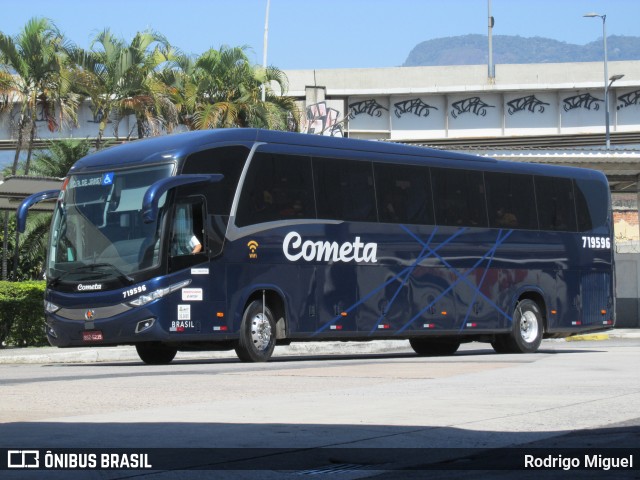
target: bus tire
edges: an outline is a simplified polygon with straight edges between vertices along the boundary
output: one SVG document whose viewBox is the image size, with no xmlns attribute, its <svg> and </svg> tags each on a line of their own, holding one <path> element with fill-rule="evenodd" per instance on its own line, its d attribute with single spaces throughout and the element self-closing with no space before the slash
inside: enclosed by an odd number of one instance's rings
<svg viewBox="0 0 640 480">
<path fill-rule="evenodd" d="M 449 339 L 441 338 L 437 339 L 425 338 L 410 338 L 409 342 L 414 351 L 420 356 L 444 356 L 453 355 L 458 349 L 460 345 L 460 341 L 453 339 Z"/>
<path fill-rule="evenodd" d="M 525 299 L 516 304 L 512 325 L 512 331 L 510 334 L 497 336 L 495 340 L 491 343 L 494 350 L 498 353 L 535 353 L 538 349 L 542 341 L 544 326 L 542 315 L 539 306 L 533 300 Z"/>
<path fill-rule="evenodd" d="M 235 351 L 240 360 L 244 362 L 265 362 L 269 360 L 274 350 L 276 343 L 276 325 L 273 314 L 269 308 L 260 301 L 256 300 L 249 304 L 245 310 L 240 330 L 240 336 Z"/>
<path fill-rule="evenodd" d="M 140 343 L 135 345 L 137 353 L 142 361 L 147 364 L 154 365 L 169 364 L 175 357 L 177 353 L 177 349 L 160 343 Z"/>
</svg>

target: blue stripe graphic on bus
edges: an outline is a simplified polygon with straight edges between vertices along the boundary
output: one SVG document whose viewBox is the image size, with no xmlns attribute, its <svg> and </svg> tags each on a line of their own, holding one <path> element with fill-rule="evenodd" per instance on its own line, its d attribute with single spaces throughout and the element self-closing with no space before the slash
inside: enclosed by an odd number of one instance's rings
<svg viewBox="0 0 640 480">
<path fill-rule="evenodd" d="M 511 235 L 512 230 L 508 231 L 503 237 L 500 229 L 496 242 L 492 248 L 486 253 L 468 270 L 463 274 L 454 268 L 444 259 L 433 251 L 434 256 L 440 260 L 444 265 L 458 277 L 455 281 L 428 305 L 422 309 L 402 327 L 395 334 L 403 333 L 408 328 L 440 299 L 455 287 L 458 283 L 463 282 L 475 289 L 477 293 L 484 297 L 494 308 L 511 322 L 512 318 L 504 312 L 494 303 L 487 297 L 479 291 L 480 285 L 477 287 L 466 279 L 472 272 L 476 270 L 485 259 L 490 256 L 492 259 L 498 247 Z"/>
<path fill-rule="evenodd" d="M 468 320 L 478 295 L 484 296 L 486 300 L 498 311 L 508 319 L 511 323 L 512 319 L 507 314 L 503 312 L 487 297 L 483 295 L 480 290 L 482 287 L 487 274 L 489 272 L 495 253 L 495 248 L 484 270 L 483 274 L 477 287 L 474 291 L 472 299 L 469 303 L 466 315 L 460 327 L 460 331 L 462 331 L 466 328 Z M 510 230 L 504 238 L 505 238 L 512 232 Z M 502 232 L 502 230 L 499 231 L 499 237 Z"/>
<path fill-rule="evenodd" d="M 426 245 L 416 236 L 405 227 L 402 225 L 400 226 L 406 231 L 418 242 L 427 248 L 430 251 L 425 255 L 421 255 L 415 260 L 411 266 L 407 267 L 378 287 L 374 289 L 365 296 L 345 310 L 346 313 L 350 313 L 377 293 L 409 272 L 409 275 L 419 264 L 421 262 L 433 255 L 442 260 L 442 257 L 437 256 L 436 252 L 445 246 L 467 230 L 466 226 L 458 230 L 443 242 L 438 245 L 435 249 L 431 249 Z M 313 335 L 317 335 L 328 328 L 337 321 L 341 319 L 341 316 L 336 316 L 316 331 Z"/>
<path fill-rule="evenodd" d="M 428 248 L 439 227 L 435 227 L 432 232 L 426 244 L 423 244 L 423 247 L 416 261 L 410 266 L 396 291 L 376 323 L 370 333 L 377 331 L 378 327 L 382 322 L 400 293 L 413 273 L 415 269 L 422 260 L 428 257 L 424 257 L 425 252 Z M 412 232 L 407 229 L 404 225 L 400 226 L 411 235 L 415 237 Z"/>
</svg>

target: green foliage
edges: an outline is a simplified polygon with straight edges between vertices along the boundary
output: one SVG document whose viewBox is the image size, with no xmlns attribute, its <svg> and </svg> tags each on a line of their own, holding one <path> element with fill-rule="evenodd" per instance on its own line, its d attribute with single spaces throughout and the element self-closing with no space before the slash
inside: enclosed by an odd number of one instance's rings
<svg viewBox="0 0 640 480">
<path fill-rule="evenodd" d="M 45 286 L 45 281 L 11 282 L 0 281 L 0 346 L 43 346 L 48 344 L 44 329 L 44 315 L 43 302 Z"/>
<path fill-rule="evenodd" d="M 36 152 L 33 164 L 30 173 L 33 175 L 62 178 L 66 175 L 73 164 L 81 158 L 89 154 L 93 146 L 93 141 L 89 139 L 64 139 L 55 141 L 48 140 L 46 149 Z"/>
</svg>

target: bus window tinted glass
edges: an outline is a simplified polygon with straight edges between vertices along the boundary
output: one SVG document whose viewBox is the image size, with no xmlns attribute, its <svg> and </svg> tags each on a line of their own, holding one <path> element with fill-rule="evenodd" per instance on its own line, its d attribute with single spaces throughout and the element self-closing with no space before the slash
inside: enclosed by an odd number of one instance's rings
<svg viewBox="0 0 640 480">
<path fill-rule="evenodd" d="M 379 217 L 381 222 L 416 224 L 434 224 L 432 198 L 429 177 L 429 169 L 426 167 L 385 164 L 375 164 L 374 168 Z"/>
<path fill-rule="evenodd" d="M 237 214 L 236 225 L 241 226 L 265 222 L 298 218 L 315 218 L 315 210 L 311 171 L 311 162 L 309 157 L 263 153 L 257 152 L 252 161 L 243 188 Z"/>
<path fill-rule="evenodd" d="M 238 146 L 210 149 L 192 154 L 186 160 L 182 172 L 184 174 L 200 174 L 219 173 L 224 175 L 222 181 L 204 187 L 204 191 L 208 199 L 208 208 L 211 214 L 229 215 L 233 199 L 242 170 L 249 151 L 246 147 Z"/>
<path fill-rule="evenodd" d="M 535 181 L 537 206 L 541 230 L 572 231 L 576 231 L 576 219 L 573 192 L 571 179 L 536 176 Z"/>
<path fill-rule="evenodd" d="M 465 226 L 476 227 L 474 226 L 487 227 L 487 219 L 485 197 L 482 172 L 478 172 L 453 169 L 432 168 L 431 173 L 435 207 L 436 223 L 440 225 Z"/>
<path fill-rule="evenodd" d="M 576 210 L 578 218 L 578 229 L 583 232 L 606 224 L 608 213 L 610 206 L 608 184 L 597 180 L 575 180 Z"/>
<path fill-rule="evenodd" d="M 377 221 L 373 179 L 372 164 L 368 162 L 351 161 L 336 159 L 314 158 L 314 176 L 316 191 L 318 218 L 354 221 Z"/>
<path fill-rule="evenodd" d="M 498 228 L 537 229 L 537 224 L 533 179 L 532 175 L 522 175 L 488 172 L 484 174 L 487 191 L 489 222 L 491 227 Z"/>
</svg>

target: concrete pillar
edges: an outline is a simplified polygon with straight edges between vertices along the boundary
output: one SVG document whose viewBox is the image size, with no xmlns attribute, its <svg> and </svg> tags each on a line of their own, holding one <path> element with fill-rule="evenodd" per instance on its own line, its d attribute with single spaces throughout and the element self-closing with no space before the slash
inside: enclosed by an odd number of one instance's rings
<svg viewBox="0 0 640 480">
<path fill-rule="evenodd" d="M 312 105 L 321 102 L 325 101 L 326 95 L 326 87 L 310 86 L 305 86 L 305 106 Z"/>
<path fill-rule="evenodd" d="M 637 199 L 637 204 L 638 222 L 639 236 L 640 234 L 640 176 L 639 174 L 636 178 L 637 184 L 636 182 L 636 187 L 637 193 L 636 191 Z M 640 235 L 639 238 L 640 240 Z"/>
</svg>

